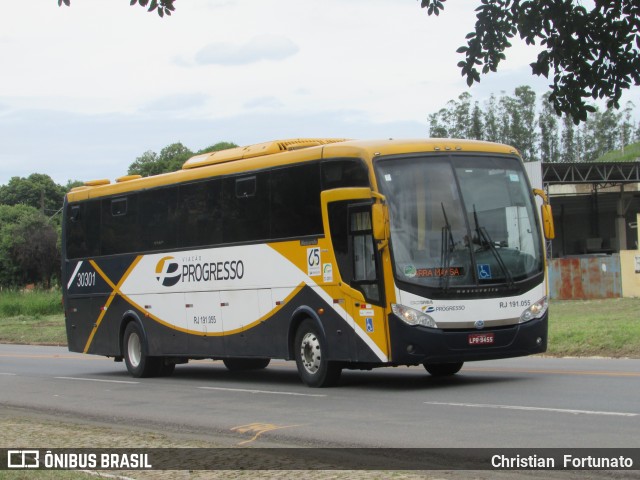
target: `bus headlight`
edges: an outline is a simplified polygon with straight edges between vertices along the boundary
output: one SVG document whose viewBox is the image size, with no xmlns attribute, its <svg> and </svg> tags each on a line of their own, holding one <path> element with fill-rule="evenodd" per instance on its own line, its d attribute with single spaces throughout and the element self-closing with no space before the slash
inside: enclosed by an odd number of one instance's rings
<svg viewBox="0 0 640 480">
<path fill-rule="evenodd" d="M 548 302 L 547 295 L 541 299 L 533 304 L 529 307 L 521 314 L 520 318 L 519 323 L 523 323 L 527 322 L 531 320 L 541 318 L 545 314 L 548 309 Z"/>
<path fill-rule="evenodd" d="M 431 328 L 438 328 L 434 319 L 428 315 L 420 311 L 398 304 L 391 304 L 392 311 L 402 320 L 409 325 L 414 326 L 423 326 Z"/>
</svg>

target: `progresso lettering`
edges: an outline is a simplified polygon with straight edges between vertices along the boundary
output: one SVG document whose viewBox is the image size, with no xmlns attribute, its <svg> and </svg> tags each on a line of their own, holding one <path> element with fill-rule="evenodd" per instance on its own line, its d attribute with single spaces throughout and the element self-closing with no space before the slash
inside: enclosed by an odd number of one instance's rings
<svg viewBox="0 0 640 480">
<path fill-rule="evenodd" d="M 232 261 L 182 264 L 182 282 L 193 282 L 231 280 L 242 279 L 245 272 L 244 264 L 242 260 L 236 260 Z"/>
</svg>

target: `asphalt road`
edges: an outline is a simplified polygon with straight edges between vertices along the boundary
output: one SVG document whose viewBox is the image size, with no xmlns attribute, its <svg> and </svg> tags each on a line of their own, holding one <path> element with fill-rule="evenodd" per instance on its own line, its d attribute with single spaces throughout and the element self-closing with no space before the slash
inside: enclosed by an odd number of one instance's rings
<svg viewBox="0 0 640 480">
<path fill-rule="evenodd" d="M 309 389 L 300 382 L 293 362 L 274 361 L 267 369 L 257 372 L 228 372 L 221 362 L 200 361 L 178 366 L 173 376 L 168 378 L 134 379 L 129 376 L 124 365 L 105 358 L 71 353 L 64 348 L 34 346 L 0 345 L 0 406 L 32 409 L 112 422 L 120 422 L 223 438 L 231 445 L 348 446 L 371 447 L 543 447 L 576 448 L 585 447 L 640 448 L 640 360 L 610 359 L 560 359 L 533 357 L 466 364 L 457 376 L 447 379 L 432 378 L 421 368 L 387 368 L 367 372 L 345 371 L 338 387 L 327 389 Z"/>
</svg>

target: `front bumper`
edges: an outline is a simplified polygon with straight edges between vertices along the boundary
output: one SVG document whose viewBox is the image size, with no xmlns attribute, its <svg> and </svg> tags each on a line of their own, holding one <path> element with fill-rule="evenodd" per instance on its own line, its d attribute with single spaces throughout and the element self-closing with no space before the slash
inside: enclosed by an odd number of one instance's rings
<svg viewBox="0 0 640 480">
<path fill-rule="evenodd" d="M 494 328 L 488 328 L 481 330 L 447 330 L 408 325 L 393 314 L 389 317 L 391 348 L 390 363 L 398 365 L 414 365 L 422 363 L 446 363 L 464 361 L 484 360 L 515 357 L 543 353 L 547 348 L 548 324 L 548 311 L 542 318 L 532 320 L 526 323 L 506 327 Z M 470 334 L 493 333 L 495 341 L 489 345 L 470 345 L 468 340 Z"/>
</svg>

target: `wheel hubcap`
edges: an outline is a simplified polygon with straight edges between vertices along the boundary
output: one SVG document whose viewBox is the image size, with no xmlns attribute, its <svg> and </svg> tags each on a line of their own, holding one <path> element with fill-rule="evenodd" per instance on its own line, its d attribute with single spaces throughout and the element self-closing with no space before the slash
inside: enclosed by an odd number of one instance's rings
<svg viewBox="0 0 640 480">
<path fill-rule="evenodd" d="M 134 368 L 139 366 L 141 359 L 141 344 L 140 337 L 135 333 L 133 333 L 129 336 L 127 348 L 129 361 Z"/>
<path fill-rule="evenodd" d="M 321 365 L 321 352 L 320 343 L 316 334 L 308 333 L 304 335 L 301 344 L 301 360 L 306 371 L 311 374 L 316 374 Z"/>
</svg>

